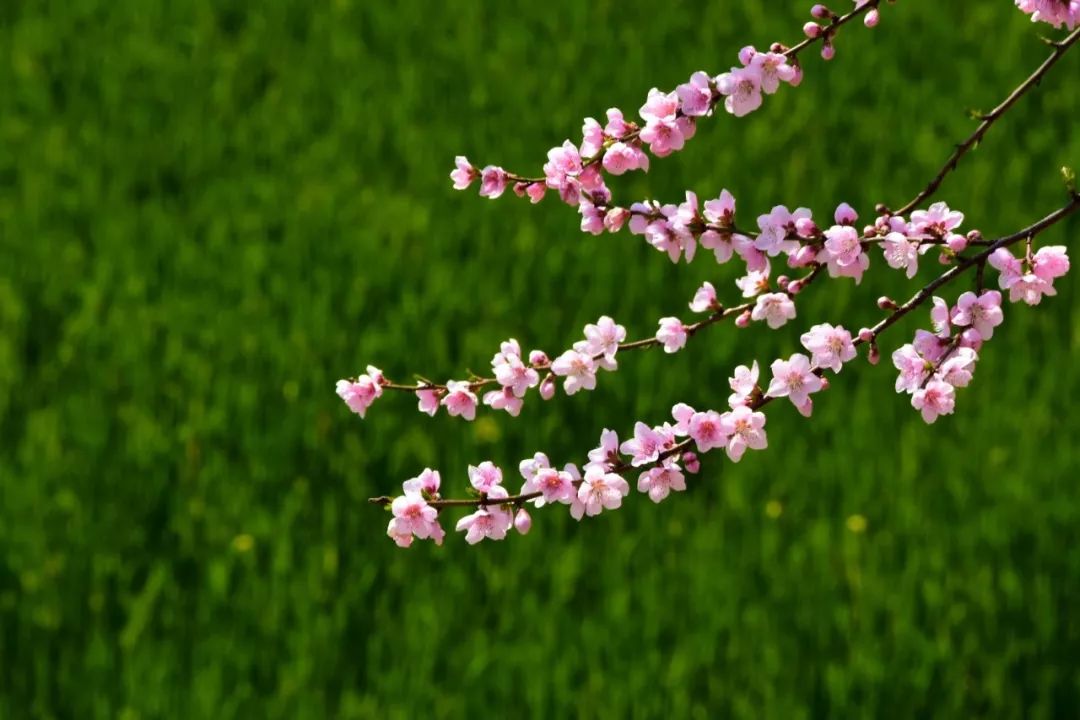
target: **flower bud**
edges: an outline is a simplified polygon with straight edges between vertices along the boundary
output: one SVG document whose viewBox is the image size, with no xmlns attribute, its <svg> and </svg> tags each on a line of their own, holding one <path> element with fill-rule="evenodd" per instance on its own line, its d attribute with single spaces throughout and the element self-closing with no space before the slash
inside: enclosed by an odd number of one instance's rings
<svg viewBox="0 0 1080 720">
<path fill-rule="evenodd" d="M 876 344 L 872 344 L 870 347 L 867 358 L 869 363 L 872 365 L 877 365 L 880 361 L 880 352 Z"/>
<path fill-rule="evenodd" d="M 946 245 L 955 253 L 959 253 L 966 249 L 969 240 L 963 235 L 952 233 L 946 237 Z"/>
<path fill-rule="evenodd" d="M 554 374 L 548 374 L 542 381 L 539 388 L 539 392 L 542 399 L 549 400 L 554 396 L 556 388 L 556 382 Z"/>
<path fill-rule="evenodd" d="M 520 508 L 516 514 L 514 520 L 514 526 L 518 533 L 525 536 L 530 531 L 532 524 L 531 517 L 527 511 L 523 508 Z"/>
<path fill-rule="evenodd" d="M 812 21 L 809 21 L 803 25 L 803 30 L 804 34 L 807 38 L 814 39 L 820 35 L 821 31 L 821 26 Z"/>
<path fill-rule="evenodd" d="M 685 452 L 682 456 L 683 465 L 687 472 L 695 475 L 700 469 L 700 463 L 697 455 L 693 452 Z"/>
<path fill-rule="evenodd" d="M 801 292 L 805 284 L 800 280 L 796 280 L 789 282 L 786 289 L 787 295 L 794 296 Z"/>
<path fill-rule="evenodd" d="M 790 278 L 785 275 L 780 275 L 777 279 L 777 286 L 782 290 L 786 290 L 790 282 Z"/>
<path fill-rule="evenodd" d="M 858 338 L 863 342 L 872 342 L 874 339 L 874 334 L 872 330 L 864 327 L 858 331 Z"/>
<path fill-rule="evenodd" d="M 824 60 L 828 61 L 834 58 L 835 54 L 835 49 L 833 45 L 827 41 L 826 41 L 821 50 L 821 56 Z"/>
<path fill-rule="evenodd" d="M 818 19 L 828 19 L 833 17 L 833 13 L 823 4 L 818 3 L 811 8 L 811 15 Z"/>
<path fill-rule="evenodd" d="M 630 212 L 627 208 L 619 207 L 615 207 L 606 212 L 603 222 L 605 227 L 608 231 L 613 233 L 619 231 L 630 216 Z"/>
<path fill-rule="evenodd" d="M 795 229 L 797 234 L 804 239 L 811 239 L 817 237 L 820 232 L 815 222 L 810 218 L 798 218 L 795 223 Z"/>
<path fill-rule="evenodd" d="M 878 24 L 880 17 L 879 9 L 873 8 L 864 16 L 864 25 L 868 28 L 873 28 Z"/>
<path fill-rule="evenodd" d="M 744 328 L 748 327 L 751 321 L 751 310 L 746 310 L 737 317 L 735 321 L 735 326 L 739 328 Z"/>
<path fill-rule="evenodd" d="M 877 301 L 877 306 L 882 310 L 895 311 L 898 307 L 897 302 L 886 296 L 881 296 Z"/>
<path fill-rule="evenodd" d="M 981 231 L 974 229 L 967 233 L 967 239 L 970 245 L 971 244 L 982 242 L 983 238 Z"/>
<path fill-rule="evenodd" d="M 543 350 L 531 350 L 528 357 L 530 365 L 535 367 L 546 366 L 550 364 L 550 359 Z"/>
</svg>

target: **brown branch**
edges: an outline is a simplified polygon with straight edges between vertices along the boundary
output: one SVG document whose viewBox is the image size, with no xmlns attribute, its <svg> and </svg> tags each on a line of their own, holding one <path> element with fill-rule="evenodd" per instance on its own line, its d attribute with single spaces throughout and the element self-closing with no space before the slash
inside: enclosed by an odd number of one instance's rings
<svg viewBox="0 0 1080 720">
<path fill-rule="evenodd" d="M 980 116 L 981 122 L 974 132 L 964 142 L 960 143 L 930 183 L 911 200 L 892 214 L 905 215 L 936 192 L 948 174 L 955 170 L 961 158 L 975 147 L 994 124 L 998 120 L 1022 97 L 1033 87 L 1039 84 L 1042 78 L 1080 38 L 1080 27 L 1061 41 L 1049 42 L 1053 49 L 1051 55 L 1020 85 L 1016 88 L 996 107 L 988 113 Z"/>
</svg>

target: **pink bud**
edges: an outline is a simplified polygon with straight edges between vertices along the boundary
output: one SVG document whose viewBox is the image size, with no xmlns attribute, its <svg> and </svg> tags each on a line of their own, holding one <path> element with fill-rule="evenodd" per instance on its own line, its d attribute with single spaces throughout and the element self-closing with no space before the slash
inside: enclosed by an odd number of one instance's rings
<svg viewBox="0 0 1080 720">
<path fill-rule="evenodd" d="M 880 17 L 879 10 L 876 7 L 867 13 L 864 18 L 864 25 L 868 28 L 873 28 L 878 24 Z"/>
<path fill-rule="evenodd" d="M 789 265 L 793 267 L 804 267 L 814 262 L 817 256 L 817 250 L 810 246 L 802 246 L 789 261 Z"/>
<path fill-rule="evenodd" d="M 750 325 L 751 319 L 751 310 L 746 310 L 737 317 L 735 321 L 735 326 L 739 328 L 745 328 Z"/>
<path fill-rule="evenodd" d="M 777 53 L 783 53 L 788 50 L 787 46 L 779 42 L 774 42 L 770 44 L 770 52 Z"/>
<path fill-rule="evenodd" d="M 821 19 L 827 19 L 832 17 L 833 13 L 823 4 L 815 4 L 811 9 L 811 15 L 816 18 Z"/>
<path fill-rule="evenodd" d="M 835 54 L 835 49 L 833 45 L 826 41 L 821 50 L 821 56 L 824 60 L 828 61 L 834 58 Z"/>
<path fill-rule="evenodd" d="M 829 387 L 829 382 L 827 378 L 823 374 L 820 378 L 821 390 L 827 390 Z"/>
<path fill-rule="evenodd" d="M 951 232 L 946 238 L 946 242 L 948 246 L 953 252 L 958 253 L 962 252 L 968 246 L 968 240 L 965 236 Z"/>
<path fill-rule="evenodd" d="M 529 183 L 523 182 L 515 182 L 512 188 L 514 193 L 519 197 L 525 197 L 526 191 L 528 187 Z"/>
<path fill-rule="evenodd" d="M 795 280 L 788 283 L 786 291 L 789 296 L 794 296 L 800 293 L 804 287 L 804 283 L 800 280 Z"/>
<path fill-rule="evenodd" d="M 541 182 L 535 182 L 528 185 L 526 189 L 526 193 L 533 204 L 540 202 L 542 200 L 547 189 L 545 183 Z"/>
<path fill-rule="evenodd" d="M 888 311 L 896 310 L 898 306 L 895 301 L 890 298 L 886 296 L 881 296 L 877 301 L 877 306 L 882 310 L 890 310 Z"/>
<path fill-rule="evenodd" d="M 811 218 L 799 218 L 795 223 L 795 229 L 797 234 L 801 237 L 807 239 L 811 239 L 817 237 L 819 234 L 819 229 Z"/>
<path fill-rule="evenodd" d="M 868 354 L 868 362 L 872 365 L 877 365 L 880 361 L 880 351 L 876 345 L 871 345 Z"/>
<path fill-rule="evenodd" d="M 800 65 L 794 64 L 792 66 L 794 70 L 794 75 L 792 79 L 787 83 L 792 87 L 798 87 L 801 83 L 803 79 L 803 71 Z"/>
<path fill-rule="evenodd" d="M 877 234 L 878 229 L 876 224 L 874 225 L 865 225 L 863 229 L 863 237 L 872 237 Z"/>
<path fill-rule="evenodd" d="M 700 469 L 700 463 L 697 455 L 693 452 L 685 452 L 682 456 L 682 461 L 685 469 L 692 474 L 696 474 Z"/>
<path fill-rule="evenodd" d="M 745 66 L 749 66 L 753 58 L 758 52 L 751 46 L 744 46 L 739 52 L 738 57 L 741 63 Z"/>
<path fill-rule="evenodd" d="M 952 261 L 952 257 L 948 254 L 942 251 L 938 256 L 939 263 L 943 265 L 949 265 Z"/>
<path fill-rule="evenodd" d="M 982 241 L 983 237 L 981 231 L 974 229 L 967 233 L 967 238 L 970 243 L 978 243 Z"/>
<path fill-rule="evenodd" d="M 853 225 L 858 218 L 858 216 L 854 209 L 847 203 L 843 201 L 836 209 L 834 213 L 834 219 L 837 224 L 844 225 Z"/>
<path fill-rule="evenodd" d="M 550 360 L 546 353 L 541 350 L 532 350 L 529 354 L 529 363 L 535 367 L 546 366 L 550 364 Z"/>
<path fill-rule="evenodd" d="M 540 385 L 539 390 L 542 399 L 549 400 L 554 396 L 556 388 L 556 382 L 554 374 L 548 374 L 543 380 Z"/>
<path fill-rule="evenodd" d="M 532 524 L 531 517 L 527 511 L 523 508 L 520 508 L 516 514 L 514 520 L 514 526 L 518 533 L 525 536 L 530 531 Z"/>
<path fill-rule="evenodd" d="M 623 226 L 625 222 L 630 216 L 630 210 L 623 207 L 615 207 L 606 212 L 603 222 L 605 227 L 610 233 L 618 232 Z"/>
<path fill-rule="evenodd" d="M 821 26 L 811 20 L 803 25 L 803 31 L 806 37 L 812 39 L 817 38 L 821 32 Z"/>
<path fill-rule="evenodd" d="M 790 278 L 785 275 L 780 275 L 777 279 L 777 286 L 782 290 L 786 290 L 790 282 Z"/>
<path fill-rule="evenodd" d="M 874 338 L 873 330 L 864 327 L 858 331 L 858 338 L 863 342 L 872 342 Z"/>
</svg>

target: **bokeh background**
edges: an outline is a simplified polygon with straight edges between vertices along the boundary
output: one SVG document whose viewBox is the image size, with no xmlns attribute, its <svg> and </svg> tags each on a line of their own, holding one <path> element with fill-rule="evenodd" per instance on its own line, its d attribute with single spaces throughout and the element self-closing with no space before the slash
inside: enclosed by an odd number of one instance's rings
<svg viewBox="0 0 1080 720">
<path fill-rule="evenodd" d="M 654 332 L 657 317 L 679 313 L 705 278 L 733 294 L 736 266 L 674 266 L 637 237 L 581 235 L 575 214 L 550 197 L 538 206 L 453 192 L 447 177 L 455 154 L 534 173 L 551 145 L 579 136 L 581 119 L 617 105 L 634 114 L 650 86 L 671 88 L 697 69 L 722 72 L 743 44 L 797 39 L 809 2 L 538 3 L 188 0 L 6 0 L 0 17 L 0 718 L 828 717 L 1068 717 L 1080 708 L 1080 499 L 1077 488 L 1080 313 L 1074 276 L 1039 308 L 1010 306 L 955 414 L 928 428 L 893 387 L 890 363 L 849 365 L 806 422 L 786 404 L 769 409 L 770 448 L 735 465 L 711 455 L 689 491 L 657 506 L 635 493 L 621 511 L 579 524 L 560 511 L 537 512 L 532 534 L 469 549 L 459 536 L 401 551 L 384 535 L 387 514 L 365 503 L 428 466 L 440 468 L 449 491 L 465 487 L 465 466 L 488 458 L 509 467 L 541 448 L 559 462 L 580 461 L 606 426 L 626 432 L 635 418 L 661 422 L 675 401 L 721 407 L 734 365 L 794 353 L 802 330 L 825 319 L 855 328 L 879 318 L 874 299 L 915 289 L 879 260 L 860 288 L 845 280 L 814 288 L 782 331 L 715 329 L 673 358 L 655 352 L 627 356 L 594 392 L 527 406 L 519 419 L 484 411 L 475 423 L 418 414 L 410 397 L 384 396 L 361 422 L 334 396 L 334 381 L 373 363 L 400 380 L 417 371 L 439 379 L 485 368 L 499 341 L 514 335 L 527 347 L 566 348 L 600 314 L 611 314 L 637 336 Z M 687 187 L 708 198 L 730 188 L 747 218 L 778 204 L 805 205 L 826 216 L 843 199 L 869 217 L 875 202 L 902 203 L 916 192 L 973 126 L 965 111 L 990 108 L 1048 54 L 1035 27 L 1008 2 L 954 3 L 909 0 L 884 8 L 880 27 L 844 31 L 832 64 L 807 54 L 805 81 L 741 122 L 725 115 L 702 123 L 690 149 L 614 184 L 618 197 L 678 199 Z M 1003 121 L 938 194 L 988 234 L 1011 232 L 1063 203 L 1059 166 L 1080 163 L 1079 50 Z M 927 321 L 920 314 L 886 337 L 889 351 Z M 1080 230 L 1075 219 L 1048 233 L 1044 242 L 1070 243 Z"/>
</svg>

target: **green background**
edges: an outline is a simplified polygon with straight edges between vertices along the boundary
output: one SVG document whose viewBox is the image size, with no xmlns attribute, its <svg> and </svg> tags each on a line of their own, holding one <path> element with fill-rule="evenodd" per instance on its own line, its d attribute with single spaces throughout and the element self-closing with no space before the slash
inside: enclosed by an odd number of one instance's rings
<svg viewBox="0 0 1080 720">
<path fill-rule="evenodd" d="M 698 283 L 709 278 L 731 298 L 737 266 L 674 265 L 635 236 L 582 236 L 576 215 L 550 197 L 537 207 L 508 196 L 496 203 L 450 189 L 453 155 L 536 173 L 548 149 L 614 104 L 635 115 L 649 87 L 673 88 L 694 70 L 725 71 L 742 44 L 797 39 L 810 2 L 429 2 L 425 0 L 243 3 L 237 0 L 5 0 L 0 17 L 0 718 L 714 717 L 1063 717 L 1080 708 L 1080 500 L 1077 496 L 1080 317 L 1074 273 L 1042 307 L 1010 306 L 955 414 L 927 427 L 893 387 L 892 367 L 848 366 L 806 422 L 787 403 L 769 409 L 769 449 L 734 465 L 713 454 L 688 492 L 656 506 L 635 492 L 619 512 L 577 524 L 561 510 L 535 512 L 532 534 L 470 548 L 453 532 L 444 545 L 398 550 L 384 534 L 388 515 L 365 502 L 429 466 L 442 469 L 446 491 L 463 491 L 466 465 L 489 459 L 510 468 L 540 448 L 558 462 L 581 461 L 606 426 L 626 433 L 634 419 L 664 421 L 673 402 L 722 407 L 734 365 L 791 354 L 811 323 L 870 324 L 878 294 L 906 297 L 915 287 L 877 258 L 862 287 L 843 280 L 809 290 L 796 321 L 779 330 L 715 328 L 673 358 L 657 352 L 626 356 L 595 392 L 528 405 L 519 419 L 482 410 L 476 423 L 419 414 L 409 396 L 384 396 L 361 421 L 334 394 L 334 381 L 374 363 L 394 379 L 482 372 L 505 337 L 554 352 L 576 340 L 584 324 L 610 313 L 636 337 L 654 332 L 658 316 L 682 314 Z M 806 79 L 742 121 L 723 115 L 704 122 L 687 150 L 613 184 L 620 199 L 734 192 L 745 221 L 779 203 L 810 206 L 823 218 L 843 199 L 870 217 L 875 202 L 902 203 L 919 189 L 973 124 L 965 110 L 991 108 L 1048 53 L 1013 2 L 957 3 L 908 0 L 883 9 L 879 28 L 843 31 L 833 63 L 806 54 Z M 1016 230 L 1063 203 L 1059 166 L 1080 163 L 1080 53 L 1073 53 L 997 127 L 938 194 L 990 236 Z M 886 336 L 888 352 L 928 320 L 920 313 Z M 1076 218 L 1047 234 L 1045 242 L 1067 243 L 1080 229 Z"/>
</svg>

